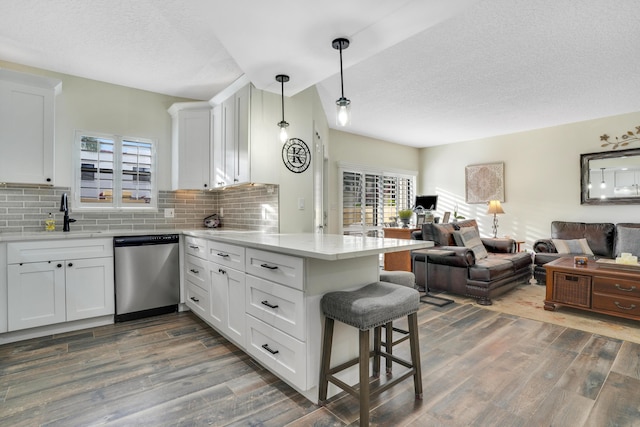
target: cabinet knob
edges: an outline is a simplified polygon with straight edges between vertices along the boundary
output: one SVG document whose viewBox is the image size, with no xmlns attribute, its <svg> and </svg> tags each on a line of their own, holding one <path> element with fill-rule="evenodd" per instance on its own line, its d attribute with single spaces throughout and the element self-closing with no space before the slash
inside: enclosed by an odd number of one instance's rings
<svg viewBox="0 0 640 427">
<path fill-rule="evenodd" d="M 73 265 L 74 264 L 70 262 L 69 264 L 68 262 L 68 267 L 72 267 Z"/>
<path fill-rule="evenodd" d="M 53 180 L 50 178 L 46 178 L 46 182 L 50 182 Z"/>
<path fill-rule="evenodd" d="M 57 265 L 57 268 L 61 268 L 62 266 L 61 262 L 60 264 L 59 262 Z"/>
<path fill-rule="evenodd" d="M 209 187 L 208 186 L 205 182 L 204 187 L 205 188 Z"/>
</svg>

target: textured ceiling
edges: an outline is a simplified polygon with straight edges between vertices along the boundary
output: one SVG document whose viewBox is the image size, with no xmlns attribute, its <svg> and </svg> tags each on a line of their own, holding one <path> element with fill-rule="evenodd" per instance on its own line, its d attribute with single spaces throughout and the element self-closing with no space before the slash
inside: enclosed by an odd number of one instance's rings
<svg viewBox="0 0 640 427">
<path fill-rule="evenodd" d="M 285 89 L 288 96 L 316 84 L 332 127 L 335 101 L 340 96 L 339 53 L 330 47 L 332 38 L 346 35 L 352 44 L 345 52 L 345 96 L 352 100 L 353 121 L 347 131 L 413 146 L 427 146 L 482 138 L 636 111 L 640 111 L 640 57 L 635 46 L 640 38 L 640 9 L 636 0 L 606 2 L 599 0 L 394 0 L 327 0 L 319 1 L 275 0 L 267 2 L 251 0 L 0 0 L 0 60 L 187 98 L 209 99 L 244 73 L 260 89 L 279 91 L 274 75 L 282 73 L 292 76 Z"/>
</svg>

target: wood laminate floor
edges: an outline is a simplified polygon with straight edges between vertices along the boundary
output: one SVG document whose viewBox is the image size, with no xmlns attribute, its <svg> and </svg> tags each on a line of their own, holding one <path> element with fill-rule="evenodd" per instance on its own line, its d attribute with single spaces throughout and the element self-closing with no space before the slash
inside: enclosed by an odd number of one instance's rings
<svg viewBox="0 0 640 427">
<path fill-rule="evenodd" d="M 198 426 L 202 425 L 263 426 L 333 426 L 358 425 L 358 407 L 354 397 L 342 396 L 334 399 L 325 407 L 318 407 L 298 394 L 189 312 L 155 317 L 61 335 L 0 346 L 0 426 Z M 372 403 L 371 426 L 640 426 L 640 345 L 466 305 L 455 304 L 441 308 L 423 304 L 419 312 L 424 398 L 421 402 L 414 399 L 412 381 L 408 380 L 378 397 Z"/>
</svg>

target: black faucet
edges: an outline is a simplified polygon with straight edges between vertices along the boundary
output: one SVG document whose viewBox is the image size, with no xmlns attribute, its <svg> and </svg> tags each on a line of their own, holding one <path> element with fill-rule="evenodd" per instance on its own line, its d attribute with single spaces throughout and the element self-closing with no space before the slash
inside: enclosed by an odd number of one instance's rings
<svg viewBox="0 0 640 427">
<path fill-rule="evenodd" d="M 71 218 L 69 218 L 69 205 L 67 193 L 63 193 L 62 195 L 61 202 L 60 211 L 64 213 L 63 232 L 69 232 L 70 230 L 70 223 L 72 222 L 76 222 L 76 220 Z"/>
</svg>

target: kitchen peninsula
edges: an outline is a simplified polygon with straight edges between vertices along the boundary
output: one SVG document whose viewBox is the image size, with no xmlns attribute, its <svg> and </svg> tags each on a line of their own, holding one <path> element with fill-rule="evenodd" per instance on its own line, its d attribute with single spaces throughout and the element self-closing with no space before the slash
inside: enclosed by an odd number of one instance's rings
<svg viewBox="0 0 640 427">
<path fill-rule="evenodd" d="M 316 234 L 263 234 L 255 232 L 191 231 L 185 232 L 184 251 L 184 269 L 185 303 L 201 318 L 310 400 L 316 403 L 323 318 L 320 311 L 320 300 L 323 294 L 331 291 L 358 288 L 379 279 L 379 254 L 430 247 L 431 242 L 351 236 Z M 340 364 L 358 354 L 357 332 L 352 328 L 336 325 L 332 360 Z M 338 391 L 330 389 L 330 395 Z"/>
<path fill-rule="evenodd" d="M 181 235 L 181 303 L 226 338 L 310 400 L 316 403 L 323 318 L 320 311 L 320 299 L 325 292 L 361 287 L 379 279 L 380 254 L 425 248 L 433 243 L 426 241 L 319 234 L 273 234 L 256 231 L 206 230 L 175 231 Z M 72 304 L 77 289 L 70 274 L 58 286 L 58 281 L 52 281 L 49 287 L 62 286 L 61 291 L 50 295 L 63 298 L 59 309 L 50 311 L 63 317 L 15 328 L 7 327 L 8 290 L 20 287 L 16 274 L 0 276 L 0 343 L 9 342 L 113 323 L 113 274 L 113 250 L 113 237 L 117 235 L 151 234 L 161 232 L 119 231 L 85 232 L 73 231 L 65 233 L 61 232 L 8 233 L 0 234 L 0 270 L 37 271 L 50 266 L 49 260 L 67 259 L 74 262 L 55 262 L 50 269 L 55 272 L 64 270 L 62 264 L 80 265 L 86 257 L 104 273 L 104 277 L 88 276 L 79 283 L 90 283 L 96 288 L 94 300 L 104 302 L 103 307 L 93 303 L 93 311 L 84 311 L 83 318 L 78 320 Z M 336 325 L 333 358 L 338 363 L 358 353 L 357 332 L 352 328 Z M 36 292 L 36 288 L 24 288 L 21 301 L 33 301 L 25 292 Z M 38 307 L 58 306 L 52 301 L 44 301 Z M 39 299 L 48 298 L 50 293 L 38 292 Z M 27 304 L 24 309 L 30 312 L 36 310 Z"/>
</svg>

